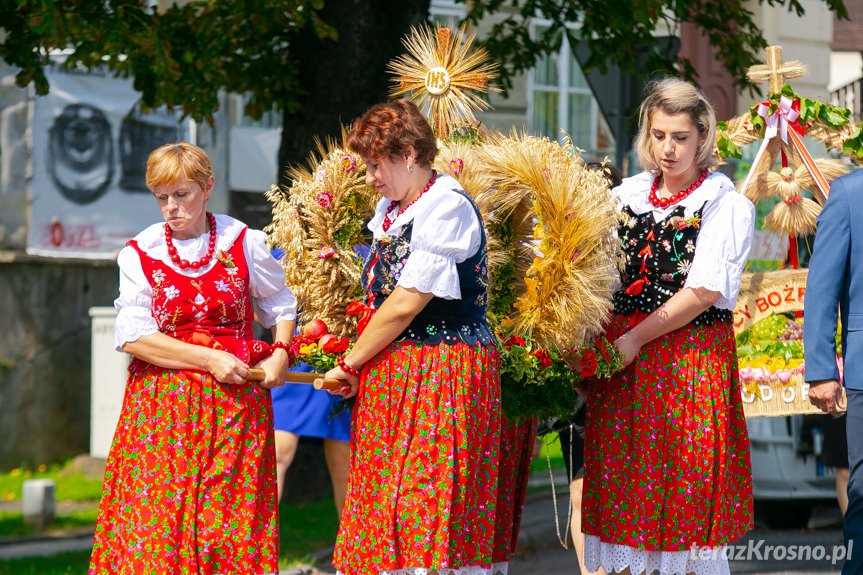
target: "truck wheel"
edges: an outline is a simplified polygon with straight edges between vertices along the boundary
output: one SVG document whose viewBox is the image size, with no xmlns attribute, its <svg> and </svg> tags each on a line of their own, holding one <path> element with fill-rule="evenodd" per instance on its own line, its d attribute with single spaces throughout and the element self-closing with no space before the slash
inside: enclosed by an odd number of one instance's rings
<svg viewBox="0 0 863 575">
<path fill-rule="evenodd" d="M 806 500 L 768 500 L 766 501 L 757 501 L 755 505 L 756 519 L 762 519 L 769 529 L 803 528 L 807 526 L 813 507 L 813 502 Z"/>
</svg>

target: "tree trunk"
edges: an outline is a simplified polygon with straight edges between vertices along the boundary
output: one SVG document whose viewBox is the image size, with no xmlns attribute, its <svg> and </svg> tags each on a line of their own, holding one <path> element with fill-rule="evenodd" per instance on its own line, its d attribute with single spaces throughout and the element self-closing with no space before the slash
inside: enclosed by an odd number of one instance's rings
<svg viewBox="0 0 863 575">
<path fill-rule="evenodd" d="M 312 30 L 307 28 L 298 32 L 296 55 L 300 63 L 300 77 L 307 93 L 300 98 L 300 108 L 295 111 L 283 110 L 283 130 L 279 157 L 280 183 L 286 184 L 285 170 L 288 166 L 305 163 L 314 146 L 315 138 L 339 138 L 342 126 L 346 127 L 373 104 L 386 100 L 390 84 L 390 76 L 386 71 L 387 63 L 405 51 L 402 41 L 411 28 L 424 22 L 428 16 L 429 0 L 327 0 L 320 17 L 338 32 L 338 41 L 316 39 Z"/>
</svg>

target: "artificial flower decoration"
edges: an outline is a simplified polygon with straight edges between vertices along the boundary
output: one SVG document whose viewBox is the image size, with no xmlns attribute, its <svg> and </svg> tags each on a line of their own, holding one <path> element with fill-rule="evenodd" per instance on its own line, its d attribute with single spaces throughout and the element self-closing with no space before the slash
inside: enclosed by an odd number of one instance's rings
<svg viewBox="0 0 863 575">
<path fill-rule="evenodd" d="M 227 268 L 231 269 L 236 267 L 235 263 L 234 263 L 232 255 L 224 252 L 220 250 L 215 255 L 216 259 L 220 262 Z"/>
<path fill-rule="evenodd" d="M 351 154 L 345 154 L 342 158 L 342 166 L 346 172 L 351 172 L 355 170 L 357 165 L 356 158 Z"/>
<path fill-rule="evenodd" d="M 321 166 L 315 171 L 314 178 L 316 182 L 323 183 L 325 179 L 328 174 L 327 167 Z"/>
<path fill-rule="evenodd" d="M 345 352 L 350 346 L 351 341 L 347 338 L 342 338 L 334 337 L 336 338 L 329 339 L 320 346 L 323 352 L 329 354 L 339 354 Z"/>
<path fill-rule="evenodd" d="M 464 161 L 460 158 L 455 158 L 450 161 L 450 167 L 453 175 L 456 176 L 461 173 L 464 167 Z"/>
<path fill-rule="evenodd" d="M 538 359 L 540 368 L 543 369 L 548 368 L 552 363 L 552 359 L 550 354 L 547 350 L 543 349 L 539 349 L 535 351 L 528 354 L 535 357 Z"/>
<path fill-rule="evenodd" d="M 331 206 L 333 199 L 332 195 L 328 192 L 320 192 L 317 196 L 316 200 L 319 205 L 324 208 L 328 208 Z"/>
<path fill-rule="evenodd" d="M 320 248 L 319 255 L 320 259 L 326 259 L 331 257 L 335 255 L 335 250 L 330 246 L 324 246 Z"/>
</svg>

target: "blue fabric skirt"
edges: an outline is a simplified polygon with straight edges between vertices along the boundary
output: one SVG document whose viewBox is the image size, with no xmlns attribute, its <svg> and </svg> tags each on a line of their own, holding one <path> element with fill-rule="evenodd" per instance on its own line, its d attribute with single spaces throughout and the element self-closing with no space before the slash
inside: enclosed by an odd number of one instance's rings
<svg viewBox="0 0 863 575">
<path fill-rule="evenodd" d="M 345 410 L 337 417 L 331 417 L 332 411 L 341 398 L 322 390 L 316 390 L 312 385 L 287 383 L 282 386 L 271 390 L 273 405 L 275 430 L 290 432 L 303 437 L 311 437 L 349 442 L 350 437 L 350 410 Z M 291 369 L 295 371 L 313 371 L 307 365 L 301 364 Z"/>
</svg>

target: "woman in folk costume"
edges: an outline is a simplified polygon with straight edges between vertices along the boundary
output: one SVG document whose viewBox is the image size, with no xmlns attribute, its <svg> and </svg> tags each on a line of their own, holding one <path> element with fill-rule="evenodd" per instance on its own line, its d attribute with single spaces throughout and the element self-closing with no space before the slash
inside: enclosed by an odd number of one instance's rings
<svg viewBox="0 0 863 575">
<path fill-rule="evenodd" d="M 412 574 L 436 568 L 457 575 L 478 575 L 506 571 L 506 563 L 494 564 L 499 447 L 501 423 L 499 374 L 500 359 L 492 332 L 486 320 L 488 269 L 485 231 L 476 205 L 455 180 L 430 168 L 438 150 L 434 134 L 415 104 L 405 99 L 371 107 L 355 124 L 346 144 L 366 162 L 366 182 L 376 187 L 383 196 L 369 225 L 375 239 L 361 275 L 368 307 L 375 311 L 352 348 L 326 376 L 347 381 L 342 394 L 356 397 L 351 428 L 351 464 L 348 491 L 334 557 L 336 568 L 345 575 Z"/>
<path fill-rule="evenodd" d="M 150 225 L 119 253 L 120 280 L 115 337 L 116 348 L 133 355 L 122 411 L 109 456 L 89 574 L 276 574 L 278 533 L 272 411 L 269 389 L 281 384 L 289 363 L 288 346 L 294 332 L 296 300 L 284 283 L 284 271 L 265 245 L 265 235 L 228 216 L 210 214 L 205 209 L 214 185 L 210 161 L 202 149 L 181 141 L 158 148 L 148 157 L 146 181 L 167 223 Z M 274 345 L 252 339 L 252 322 L 256 314 L 260 322 L 273 329 Z M 265 371 L 265 378 L 257 384 L 250 383 L 252 365 Z"/>
<path fill-rule="evenodd" d="M 644 172 L 627 179 L 614 191 L 625 217 L 618 234 L 627 259 L 606 335 L 622 352 L 625 369 L 611 379 L 590 381 L 587 391 L 584 515 L 585 563 L 590 572 L 600 567 L 610 572 L 713 575 L 730 572 L 720 548 L 743 535 L 752 524 L 752 495 L 748 437 L 741 402 L 732 315 L 753 236 L 754 208 L 725 175 L 712 171 L 716 123 L 713 109 L 696 87 L 675 78 L 655 83 L 641 107 L 637 151 Z M 707 547 L 717 552 L 700 553 Z"/>
</svg>

